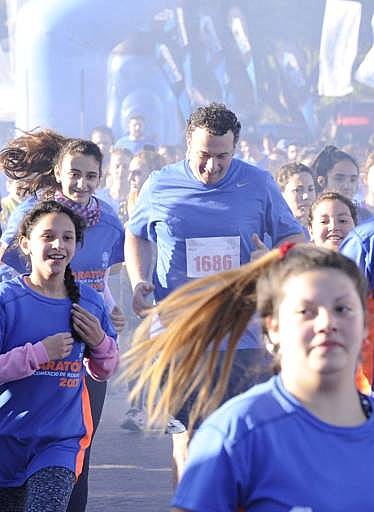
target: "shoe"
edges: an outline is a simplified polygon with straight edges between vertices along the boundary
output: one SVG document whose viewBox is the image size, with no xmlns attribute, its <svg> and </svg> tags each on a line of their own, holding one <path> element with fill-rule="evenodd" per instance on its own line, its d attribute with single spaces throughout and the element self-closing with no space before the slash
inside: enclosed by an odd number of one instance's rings
<svg viewBox="0 0 374 512">
<path fill-rule="evenodd" d="M 126 412 L 124 420 L 120 426 L 124 429 L 135 432 L 140 432 L 144 430 L 145 424 L 145 411 L 134 407 L 135 408 L 131 408 Z"/>
</svg>

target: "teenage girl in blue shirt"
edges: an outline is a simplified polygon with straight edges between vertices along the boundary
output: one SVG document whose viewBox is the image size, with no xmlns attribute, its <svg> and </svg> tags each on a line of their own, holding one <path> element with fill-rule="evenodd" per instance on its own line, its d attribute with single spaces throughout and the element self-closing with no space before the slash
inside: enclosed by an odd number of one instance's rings
<svg viewBox="0 0 374 512">
<path fill-rule="evenodd" d="M 25 262 L 13 245 L 22 216 L 32 208 L 35 203 L 43 199 L 53 199 L 67 206 L 84 218 L 87 226 L 84 244 L 78 247 L 70 265 L 77 281 L 86 284 L 102 294 L 117 332 L 121 331 L 124 325 L 124 316 L 113 300 L 107 282 L 111 266 L 123 261 L 124 229 L 118 217 L 109 205 L 94 196 L 95 191 L 99 184 L 102 172 L 102 155 L 97 145 L 90 141 L 79 139 L 68 139 L 51 130 L 43 130 L 38 132 L 27 133 L 15 139 L 0 151 L 0 166 L 10 179 L 27 179 L 31 196 L 18 207 L 11 216 L 1 239 L 2 260 L 20 272 L 26 271 Z M 88 490 L 89 448 L 85 453 L 85 461 L 83 471 L 74 489 L 68 512 L 83 512 L 86 506 Z M 100 420 L 106 392 L 106 382 L 96 382 L 88 376 L 87 382 L 90 398 L 95 432 Z"/>
<path fill-rule="evenodd" d="M 82 469 L 85 451 L 90 444 L 93 428 L 86 382 L 86 371 L 95 379 L 106 380 L 115 370 L 118 363 L 118 348 L 114 338 L 115 334 L 101 296 L 90 288 L 75 281 L 70 265 L 77 245 L 82 242 L 83 220 L 67 207 L 55 201 L 38 203 L 23 219 L 19 232 L 19 246 L 31 264 L 31 273 L 21 275 L 0 285 L 0 472 L 0 511 L 5 512 L 44 512 L 49 510 L 65 512 L 73 486 Z"/>
<path fill-rule="evenodd" d="M 156 306 L 136 335 L 132 351 L 128 355 L 130 377 L 139 379 L 137 391 L 149 384 L 148 402 L 151 421 L 162 416 L 166 422 L 168 413 L 177 410 L 179 403 L 196 391 L 197 395 L 190 423 L 215 409 L 224 393 L 234 353 L 242 332 L 257 310 L 274 359 L 276 375 L 269 380 L 226 402 L 205 421 L 192 439 L 186 465 L 173 501 L 173 511 L 212 512 L 256 511 L 289 512 L 299 510 L 311 512 L 348 512 L 352 510 L 373 510 L 373 498 L 369 492 L 374 468 L 374 420 L 372 399 L 359 393 L 355 384 L 355 372 L 367 332 L 366 321 L 367 283 L 355 263 L 337 252 L 308 245 L 285 244 L 256 261 L 240 268 L 193 282 L 180 289 Z M 165 328 L 150 337 L 149 329 L 156 313 Z M 226 342 L 225 359 L 217 380 L 217 368 L 219 347 Z"/>
</svg>

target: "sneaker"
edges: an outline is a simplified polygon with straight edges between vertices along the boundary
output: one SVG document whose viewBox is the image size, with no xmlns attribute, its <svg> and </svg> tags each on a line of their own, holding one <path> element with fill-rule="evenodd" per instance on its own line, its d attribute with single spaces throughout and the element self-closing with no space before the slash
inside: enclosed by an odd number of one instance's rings
<svg viewBox="0 0 374 512">
<path fill-rule="evenodd" d="M 124 429 L 135 432 L 139 432 L 144 430 L 145 424 L 145 411 L 137 408 L 133 407 L 126 412 L 124 420 L 120 426 Z"/>
</svg>

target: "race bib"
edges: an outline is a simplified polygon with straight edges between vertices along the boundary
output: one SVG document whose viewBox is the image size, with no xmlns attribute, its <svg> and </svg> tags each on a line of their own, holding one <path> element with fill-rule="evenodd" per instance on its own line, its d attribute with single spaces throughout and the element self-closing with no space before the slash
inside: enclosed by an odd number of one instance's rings
<svg viewBox="0 0 374 512">
<path fill-rule="evenodd" d="M 187 278 L 200 278 L 223 271 L 234 269 L 240 267 L 240 236 L 231 236 L 229 237 L 218 237 L 196 238 L 186 239 Z"/>
</svg>

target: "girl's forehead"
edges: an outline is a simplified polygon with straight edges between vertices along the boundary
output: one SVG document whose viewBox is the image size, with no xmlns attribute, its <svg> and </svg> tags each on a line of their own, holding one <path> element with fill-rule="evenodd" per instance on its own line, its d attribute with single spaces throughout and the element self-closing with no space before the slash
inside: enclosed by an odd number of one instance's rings
<svg viewBox="0 0 374 512">
<path fill-rule="evenodd" d="M 46 229 L 59 227 L 60 228 L 68 230 L 75 230 L 74 224 L 70 217 L 66 214 L 62 212 L 49 212 L 40 216 L 34 224 L 33 228 Z"/>
<path fill-rule="evenodd" d="M 347 159 L 342 159 L 337 162 L 331 167 L 330 172 L 334 171 L 334 173 L 338 172 L 344 174 L 358 174 L 358 169 L 354 163 L 351 160 Z"/>
<path fill-rule="evenodd" d="M 279 291 L 282 295 L 282 299 L 287 299 L 287 301 L 297 301 L 301 299 L 306 299 L 314 297 L 320 297 L 324 299 L 335 299 L 343 294 L 357 294 L 356 286 L 351 277 L 342 270 L 338 268 L 333 268 L 321 267 L 306 270 L 296 273 L 289 274 L 282 283 Z"/>
<path fill-rule="evenodd" d="M 93 170 L 94 169 L 98 170 L 100 166 L 99 161 L 92 155 L 78 153 L 72 152 L 74 153 L 66 153 L 63 157 L 61 161 L 62 166 L 73 166 L 83 170 L 89 169 Z"/>
</svg>

